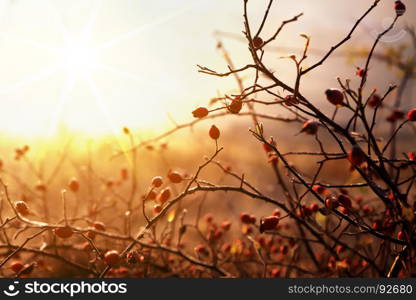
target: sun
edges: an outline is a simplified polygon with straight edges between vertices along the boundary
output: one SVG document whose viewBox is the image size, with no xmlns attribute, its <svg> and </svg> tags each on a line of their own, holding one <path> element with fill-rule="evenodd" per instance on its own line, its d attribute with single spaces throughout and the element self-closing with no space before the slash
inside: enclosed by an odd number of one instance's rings
<svg viewBox="0 0 416 300">
<path fill-rule="evenodd" d="M 0 131 L 21 136 L 49 138 L 59 134 L 61 129 L 77 132 L 82 132 L 87 135 L 108 134 L 114 136 L 120 135 L 122 126 L 139 127 L 143 130 L 166 127 L 172 121 L 166 118 L 167 110 L 164 106 L 176 87 L 175 80 L 158 81 L 142 73 L 142 68 L 126 71 L 123 68 L 126 63 L 121 64 L 117 63 L 119 48 L 126 47 L 125 43 L 153 30 L 186 13 L 194 4 L 187 3 L 166 14 L 161 14 L 150 21 L 104 40 L 97 29 L 100 22 L 96 20 L 101 13 L 102 1 L 94 1 L 87 13 L 78 27 L 72 27 L 63 15 L 51 9 L 52 15 L 58 23 L 54 28 L 57 39 L 50 43 L 45 39 L 46 35 L 39 40 L 21 36 L 16 33 L 0 32 L 0 37 L 11 41 L 19 47 L 16 56 L 23 50 L 30 53 L 34 50 L 42 52 L 42 59 L 32 61 L 40 66 L 32 74 L 22 76 L 10 86 L 0 87 L 0 95 L 7 95 L 11 114 L 5 114 L 0 120 Z M 48 97 L 35 98 L 32 92 L 42 93 Z M 149 63 L 146 67 L 155 67 Z M 157 102 L 155 98 L 155 91 L 157 91 Z M 137 59 L 131 56 L 133 62 Z"/>
<path fill-rule="evenodd" d="M 70 76 L 73 76 L 81 79 L 85 79 L 89 77 L 96 70 L 99 64 L 99 52 L 95 48 L 91 46 L 89 40 L 84 37 L 77 37 L 69 36 L 65 38 L 64 43 L 62 47 L 58 49 L 58 59 Z"/>
</svg>

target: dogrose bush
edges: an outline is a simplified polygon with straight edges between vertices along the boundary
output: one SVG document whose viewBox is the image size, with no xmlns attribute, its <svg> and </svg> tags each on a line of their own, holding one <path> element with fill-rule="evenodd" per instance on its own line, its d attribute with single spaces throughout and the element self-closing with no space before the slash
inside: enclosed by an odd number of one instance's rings
<svg viewBox="0 0 416 300">
<path fill-rule="evenodd" d="M 265 63 L 269 48 L 287 26 L 301 18 L 302 13 L 286 20 L 269 37 L 264 33 L 269 25 L 269 12 L 274 6 L 271 0 L 255 29 L 249 16 L 251 1 L 243 0 L 244 35 L 251 61 L 244 66 L 234 66 L 231 55 L 219 41 L 217 48 L 224 54 L 228 69 L 222 73 L 200 65 L 198 71 L 212 76 L 236 78 L 239 93 L 221 95 L 205 107 L 195 108 L 192 112 L 195 121 L 180 125 L 152 139 L 136 143 L 130 128 L 124 128 L 123 133 L 131 140 L 131 148 L 122 150 L 115 156 L 128 155 L 131 160 L 131 169 L 123 168 L 117 181 L 100 180 L 106 194 L 118 199 L 123 207 L 120 228 L 113 228 L 105 218 L 99 200 L 88 204 L 87 214 L 67 215 L 67 193 L 76 194 L 91 181 L 72 178 L 62 193 L 63 219 L 54 223 L 47 202 L 48 179 L 42 178 L 33 191 L 39 204 L 14 197 L 2 180 L 5 204 L 1 209 L 8 216 L 1 220 L 3 258 L 0 264 L 3 276 L 30 276 L 39 272 L 48 276 L 60 276 L 44 260 L 53 261 L 75 271 L 74 276 L 201 277 L 328 277 L 332 276 L 407 277 L 415 275 L 415 153 L 405 147 L 414 147 L 416 111 L 403 97 L 405 89 L 414 76 L 416 36 L 411 28 L 407 28 L 413 48 L 411 59 L 403 59 L 397 49 L 386 54 L 377 52 L 380 42 L 394 27 L 406 10 L 404 2 L 395 1 L 391 12 L 395 15 L 389 27 L 378 35 L 365 53 L 354 54 L 364 58 L 364 63 L 353 72 L 359 83 L 353 85 L 350 79 L 337 78 L 338 86 L 321 91 L 324 102 L 314 104 L 302 90 L 302 78 L 310 76 L 351 38 L 364 19 L 378 7 L 380 1 L 376 0 L 355 22 L 342 40 L 336 41 L 316 62 L 305 64 L 310 50 L 310 37 L 304 34 L 300 36 L 305 42 L 301 54 L 284 57 L 292 62 L 297 74 L 292 83 L 286 83 Z M 137 152 L 143 148 L 155 152 L 156 144 L 181 129 L 191 127 L 199 122 L 216 120 L 229 114 L 251 117 L 250 136 L 259 144 L 258 151 L 249 155 L 264 156 L 264 164 L 255 172 L 263 172 L 270 167 L 275 177 L 276 189 L 264 191 L 226 165 L 216 159 L 227 150 L 227 143 L 223 140 L 228 128 L 218 122 L 209 126 L 205 138 L 212 140 L 213 152 L 194 170 L 180 171 L 170 168 L 165 176 L 157 176 L 150 180 L 142 198 L 138 200 L 137 167 Z M 270 205 L 269 215 L 262 216 L 240 209 L 240 218 L 230 213 L 221 219 L 215 210 L 203 216 L 201 212 L 207 196 L 212 194 L 214 203 L 222 200 L 224 192 L 241 196 Z M 314 141 L 302 148 L 283 153 L 282 144 L 291 142 L 268 134 L 275 122 L 298 128 L 300 137 Z M 387 64 L 400 71 L 397 84 L 385 87 L 366 87 L 374 62 Z M 344 182 L 322 175 L 327 165 L 335 163 L 338 173 L 351 174 L 352 181 Z M 212 182 L 202 176 L 208 165 L 216 168 L 218 182 Z M 265 107 L 277 107 L 286 112 L 285 116 L 263 113 Z M 29 147 L 16 149 L 16 160 L 26 161 Z M 130 183 L 128 196 L 121 195 L 117 189 L 123 183 Z M 310 168 L 296 162 L 299 157 L 308 159 L 315 164 Z M 403 133 L 411 139 L 402 145 L 398 136 Z M 237 184 L 224 184 L 221 178 L 233 178 Z M 188 198 L 197 203 L 197 209 L 186 206 Z M 43 212 L 33 213 L 33 206 L 40 204 Z M 40 247 L 30 246 L 41 238 L 43 242 Z M 168 151 L 166 144 L 162 143 L 159 151 Z"/>
</svg>

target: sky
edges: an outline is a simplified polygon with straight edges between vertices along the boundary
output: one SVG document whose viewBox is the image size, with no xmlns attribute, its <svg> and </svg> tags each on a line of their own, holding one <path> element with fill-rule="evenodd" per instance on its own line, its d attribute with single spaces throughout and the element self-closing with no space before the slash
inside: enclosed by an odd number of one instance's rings
<svg viewBox="0 0 416 300">
<path fill-rule="evenodd" d="M 198 73 L 196 65 L 200 64 L 221 71 L 227 66 L 215 48 L 217 39 L 221 38 L 238 67 L 249 61 L 246 45 L 242 41 L 218 35 L 218 31 L 239 34 L 242 30 L 242 0 L 38 0 L 0 0 L 0 131 L 10 135 L 39 136 L 53 135 L 62 127 L 92 135 L 119 131 L 123 125 L 138 130 L 159 131 L 171 126 L 173 122 L 182 123 L 192 119 L 190 112 L 199 105 L 204 105 L 217 94 L 232 92 L 236 86 L 231 78 L 215 78 Z M 274 45 L 278 47 L 300 48 L 304 42 L 298 35 L 304 32 L 312 37 L 312 48 L 327 49 L 344 37 L 356 18 L 372 4 L 373 0 L 300 0 L 296 1 L 280 0 L 273 7 L 265 32 L 270 34 L 281 22 L 301 12 L 305 14 L 297 23 L 288 25 Z M 321 100 L 324 89 L 336 84 L 336 75 L 353 76 L 354 67 L 336 58 L 305 79 L 304 93 L 317 101 Z M 383 0 L 380 5 L 362 24 L 349 45 L 368 46 L 394 15 L 391 1 Z M 403 25 L 412 23 L 416 5 L 410 1 L 404 1 L 408 6 L 407 14 L 380 47 L 406 42 L 407 38 L 403 31 Z M 283 80 L 289 83 L 293 82 L 293 65 L 278 57 L 290 54 L 283 51 L 270 51 L 267 59 Z M 253 26 L 257 25 L 267 4 L 266 0 L 250 0 L 249 13 Z M 375 72 L 377 79 L 387 84 L 395 79 L 395 74 Z M 314 63 L 319 57 L 311 55 L 307 62 Z"/>
</svg>

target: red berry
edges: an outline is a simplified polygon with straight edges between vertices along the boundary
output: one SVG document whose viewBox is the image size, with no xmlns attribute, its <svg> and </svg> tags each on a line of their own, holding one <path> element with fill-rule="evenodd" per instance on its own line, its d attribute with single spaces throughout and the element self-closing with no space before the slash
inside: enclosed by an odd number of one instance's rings
<svg viewBox="0 0 416 300">
<path fill-rule="evenodd" d="M 130 264 L 136 264 L 139 260 L 139 255 L 137 251 L 135 250 L 133 250 L 129 252 L 126 257 L 127 258 L 127 262 Z"/>
<path fill-rule="evenodd" d="M 413 109 L 409 110 L 409 111 L 407 115 L 408 120 L 413 122 L 416 121 L 416 109 Z"/>
<path fill-rule="evenodd" d="M 240 215 L 240 219 L 242 223 L 249 224 L 253 224 L 251 216 L 247 213 L 243 213 Z"/>
<path fill-rule="evenodd" d="M 276 216 L 270 216 L 260 220 L 260 233 L 271 230 L 275 230 L 279 222 L 279 218 Z"/>
<path fill-rule="evenodd" d="M 239 99 L 233 99 L 230 105 L 228 105 L 228 110 L 233 114 L 237 114 L 241 111 L 243 102 Z"/>
<path fill-rule="evenodd" d="M 98 231 L 105 231 L 106 229 L 106 227 L 104 223 L 100 222 L 96 221 L 98 222 L 94 222 L 93 225 L 94 229 Z"/>
<path fill-rule="evenodd" d="M 349 191 L 348 190 L 344 188 L 341 188 L 339 189 L 341 193 L 345 195 L 349 195 Z"/>
<path fill-rule="evenodd" d="M 122 179 L 123 180 L 127 180 L 128 178 L 128 170 L 126 168 L 122 168 L 120 171 L 120 175 Z"/>
<path fill-rule="evenodd" d="M 290 94 L 290 95 L 285 96 L 284 103 L 287 106 L 292 106 L 296 105 L 300 103 L 299 101 L 294 95 Z"/>
<path fill-rule="evenodd" d="M 107 251 L 104 256 L 104 260 L 107 265 L 111 267 L 117 266 L 119 264 L 120 260 L 120 255 L 118 251 L 116 250 L 109 250 L 111 251 Z"/>
<path fill-rule="evenodd" d="M 23 216 L 26 216 L 30 214 L 30 212 L 27 205 L 24 201 L 17 201 L 15 204 L 15 208 L 18 213 Z"/>
<path fill-rule="evenodd" d="M 269 153 L 267 152 L 272 152 L 273 151 L 273 147 L 272 149 L 268 144 L 264 143 L 263 144 L 263 148 L 265 151 L 265 152 Z"/>
<path fill-rule="evenodd" d="M 263 147 L 265 151 L 266 152 L 268 153 L 273 151 L 273 148 L 269 145 L 271 145 L 275 146 L 276 144 L 273 138 L 274 137 L 270 137 L 268 141 L 268 145 L 267 143 L 263 143 Z"/>
<path fill-rule="evenodd" d="M 271 155 L 270 157 L 269 155 L 268 162 L 276 166 L 279 160 L 279 159 L 277 155 Z"/>
<path fill-rule="evenodd" d="M 302 214 L 306 216 L 307 217 L 311 216 L 313 212 L 314 211 L 310 210 L 310 207 L 304 206 L 301 207 L 302 213 Z"/>
<path fill-rule="evenodd" d="M 213 237 L 215 241 L 217 241 L 223 236 L 223 232 L 220 230 L 216 230 Z"/>
<path fill-rule="evenodd" d="M 36 184 L 35 189 L 41 192 L 45 192 L 47 189 L 46 185 L 44 184 L 40 181 Z"/>
<path fill-rule="evenodd" d="M 396 109 L 385 119 L 389 122 L 395 122 L 399 120 L 404 118 L 405 114 L 402 110 Z"/>
<path fill-rule="evenodd" d="M 196 250 L 194 251 L 200 255 L 207 256 L 209 255 L 209 253 L 207 249 L 204 245 L 200 244 L 196 246 L 195 246 L 194 250 Z"/>
<path fill-rule="evenodd" d="M 335 199 L 331 198 L 327 198 L 325 201 L 325 206 L 329 209 L 335 209 L 339 206 L 339 202 Z"/>
<path fill-rule="evenodd" d="M 394 8 L 396 12 L 397 16 L 401 16 L 405 13 L 406 9 L 406 6 L 400 1 L 395 1 Z"/>
<path fill-rule="evenodd" d="M 209 112 L 205 107 L 200 107 L 196 109 L 192 112 L 192 113 L 195 118 L 203 118 L 207 116 Z"/>
<path fill-rule="evenodd" d="M 96 235 L 95 232 L 91 231 L 88 231 L 86 234 L 87 237 L 91 239 L 94 239 Z"/>
<path fill-rule="evenodd" d="M 313 203 L 309 206 L 309 210 L 313 212 L 317 212 L 319 208 L 318 204 L 317 203 Z"/>
<path fill-rule="evenodd" d="M 147 196 L 147 199 L 150 200 L 155 200 L 157 195 L 155 191 L 151 190 L 150 190 Z"/>
<path fill-rule="evenodd" d="M 82 249 L 82 250 L 87 252 L 92 250 L 92 245 L 88 242 L 84 242 L 84 243 L 80 245 L 80 249 Z"/>
<path fill-rule="evenodd" d="M 405 235 L 404 232 L 400 231 L 399 230 L 397 237 L 399 240 L 404 240 L 405 239 Z"/>
<path fill-rule="evenodd" d="M 340 212 L 346 215 L 348 215 L 350 211 L 350 209 L 344 206 L 341 206 L 339 209 Z"/>
<path fill-rule="evenodd" d="M 214 125 L 212 125 L 209 131 L 209 135 L 212 139 L 217 140 L 220 136 L 220 132 L 218 128 Z"/>
<path fill-rule="evenodd" d="M 280 217 L 281 213 L 279 209 L 275 209 L 274 211 L 273 209 L 272 215 L 275 216 Z"/>
<path fill-rule="evenodd" d="M 231 222 L 229 221 L 223 221 L 220 226 L 221 226 L 221 227 L 224 231 L 228 231 L 229 230 L 231 226 Z"/>
<path fill-rule="evenodd" d="M 262 38 L 257 36 L 253 38 L 253 44 L 254 48 L 258 49 L 263 46 L 263 42 L 264 43 Z"/>
<path fill-rule="evenodd" d="M 327 191 L 328 190 L 324 187 L 318 184 L 316 185 L 314 185 L 312 189 L 317 193 L 321 195 L 326 193 Z"/>
<path fill-rule="evenodd" d="M 280 277 L 281 272 L 279 268 L 273 268 L 271 271 L 271 276 L 272 278 L 276 278 Z"/>
<path fill-rule="evenodd" d="M 18 273 L 23 269 L 24 265 L 19 261 L 15 261 L 10 264 L 10 268 L 14 273 Z"/>
<path fill-rule="evenodd" d="M 362 77 L 364 76 L 365 72 L 365 70 L 359 67 L 357 67 L 356 74 L 357 76 Z"/>
<path fill-rule="evenodd" d="M 178 183 L 182 182 L 183 179 L 181 174 L 177 172 L 173 171 L 170 171 L 167 176 L 169 180 L 173 183 Z"/>
<path fill-rule="evenodd" d="M 343 245 L 337 245 L 336 250 L 337 253 L 339 254 L 345 251 L 345 246 Z"/>
<path fill-rule="evenodd" d="M 162 210 L 162 206 L 158 204 L 155 204 L 153 208 L 154 213 L 157 214 L 161 212 Z"/>
<path fill-rule="evenodd" d="M 305 122 L 302 127 L 301 132 L 304 132 L 311 135 L 315 135 L 317 132 L 319 127 L 319 123 L 315 120 L 309 120 Z"/>
<path fill-rule="evenodd" d="M 358 145 L 354 145 L 348 154 L 348 159 L 350 162 L 352 166 L 359 166 L 363 164 L 365 162 L 366 158 L 364 153 Z"/>
<path fill-rule="evenodd" d="M 270 247 L 270 252 L 274 254 L 278 254 L 280 250 L 280 248 L 276 245 L 272 245 L 268 247 Z"/>
<path fill-rule="evenodd" d="M 305 211 L 301 208 L 297 210 L 296 211 L 296 216 L 299 218 L 303 219 L 305 216 Z"/>
<path fill-rule="evenodd" d="M 381 99 L 382 101 L 381 97 L 377 94 L 373 94 L 368 101 L 368 106 L 372 107 L 373 108 L 374 108 L 382 104 Z"/>
<path fill-rule="evenodd" d="M 380 230 L 382 227 L 382 222 L 379 220 L 377 220 L 377 221 L 373 223 L 373 229 L 376 230 Z"/>
<path fill-rule="evenodd" d="M 65 226 L 67 227 L 59 227 L 54 230 L 55 234 L 59 237 L 65 239 L 71 237 L 73 234 L 73 230 L 69 227 Z"/>
<path fill-rule="evenodd" d="M 223 244 L 221 248 L 223 252 L 227 252 L 226 253 L 230 252 L 230 251 L 232 247 L 230 243 L 227 242 Z"/>
<path fill-rule="evenodd" d="M 68 185 L 69 189 L 74 192 L 77 192 L 79 189 L 79 183 L 76 178 L 72 178 L 69 182 Z"/>
<path fill-rule="evenodd" d="M 363 213 L 364 215 L 368 215 L 372 212 L 372 208 L 368 205 L 364 205 L 362 208 Z"/>
<path fill-rule="evenodd" d="M 161 176 L 157 176 L 153 178 L 152 181 L 152 185 L 157 188 L 161 186 L 163 183 L 162 177 Z"/>
<path fill-rule="evenodd" d="M 164 188 L 166 189 L 162 190 L 158 196 L 158 201 L 162 204 L 166 202 L 170 198 L 171 194 L 170 188 Z"/>
<path fill-rule="evenodd" d="M 118 275 L 122 277 L 124 277 L 128 276 L 130 272 L 128 268 L 124 267 L 120 267 L 116 269 L 115 272 Z"/>
<path fill-rule="evenodd" d="M 215 218 L 211 215 L 213 214 L 206 214 L 204 217 L 204 221 L 207 223 L 212 223 L 214 219 Z"/>
<path fill-rule="evenodd" d="M 338 197 L 338 202 L 346 208 L 351 208 L 352 204 L 351 198 L 346 195 L 342 194 L 341 193 Z"/>
<path fill-rule="evenodd" d="M 333 88 L 331 89 L 327 89 L 325 92 L 326 96 L 328 101 L 334 105 L 340 105 L 343 103 L 344 97 L 343 92 L 338 89 Z"/>
</svg>

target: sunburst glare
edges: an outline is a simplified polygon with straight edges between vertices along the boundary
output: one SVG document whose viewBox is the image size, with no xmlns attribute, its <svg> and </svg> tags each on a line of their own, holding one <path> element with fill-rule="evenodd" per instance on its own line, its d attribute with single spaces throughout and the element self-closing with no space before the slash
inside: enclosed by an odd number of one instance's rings
<svg viewBox="0 0 416 300">
<path fill-rule="evenodd" d="M 45 81 L 56 82 L 56 86 L 48 85 L 47 91 L 55 91 L 55 96 L 24 103 L 28 109 L 24 112 L 25 123 L 15 122 L 11 119 L 0 125 L 0 130 L 15 134 L 23 134 L 27 136 L 51 136 L 61 127 L 84 132 L 108 134 L 113 134 L 120 128 L 133 120 L 142 120 L 143 124 L 156 121 L 155 117 L 150 113 L 156 109 L 159 113 L 159 118 L 167 118 L 161 101 L 148 102 L 149 95 L 140 91 L 147 90 L 159 93 L 171 93 L 174 80 L 161 84 L 144 74 L 139 74 L 131 68 L 126 69 L 111 61 L 118 59 L 123 56 L 106 53 L 122 44 L 135 39 L 140 35 L 145 34 L 156 27 L 164 24 L 185 13 L 192 5 L 188 4 L 177 8 L 165 14 L 161 14 L 149 21 L 133 28 L 114 37 L 97 43 L 94 36 L 102 5 L 102 1 L 91 1 L 86 20 L 80 29 L 74 30 L 67 23 L 64 16 L 48 1 L 48 14 L 53 14 L 52 18 L 57 26 L 60 42 L 55 45 L 8 32 L 0 32 L 0 37 L 13 43 L 14 47 L 23 49 L 28 52 L 40 51 L 41 55 L 46 55 L 47 61 L 39 70 L 28 76 L 23 76 L 11 85 L 4 86 L 0 89 L 0 93 L 5 95 L 14 100 L 41 84 L 45 85 Z M 122 119 L 113 113 L 122 100 L 130 104 L 141 105 L 142 110 L 137 111 L 139 115 L 124 115 Z M 116 87 L 110 92 L 122 95 L 116 100 L 107 101 L 107 92 L 97 90 L 105 87 L 102 82 L 112 82 Z M 133 99 L 141 94 L 140 100 Z M 136 59 L 133 55 L 131 61 Z M 100 85 L 96 80 L 101 80 Z"/>
</svg>

